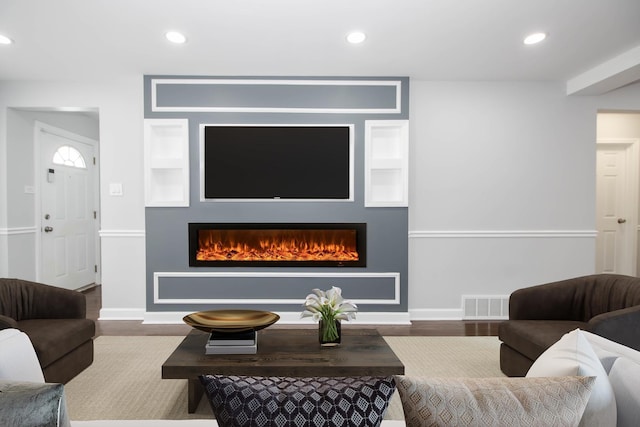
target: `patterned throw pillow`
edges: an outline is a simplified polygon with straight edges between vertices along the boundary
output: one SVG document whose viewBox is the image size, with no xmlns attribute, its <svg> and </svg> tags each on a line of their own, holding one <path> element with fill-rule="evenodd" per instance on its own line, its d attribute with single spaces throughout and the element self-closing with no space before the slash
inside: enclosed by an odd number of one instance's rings
<svg viewBox="0 0 640 427">
<path fill-rule="evenodd" d="M 298 427 L 306 426 L 313 427 L 356 427 L 379 426 L 395 389 L 394 377 L 325 377 L 303 378 L 243 376 L 202 375 L 199 379 L 203 385 L 216 418 L 220 427 L 241 426 L 261 427 L 266 426 L 283 427 L 287 426 Z"/>
<path fill-rule="evenodd" d="M 577 426 L 585 409 L 594 381 L 594 377 L 514 378 L 426 378 L 397 376 L 396 381 L 403 408 L 407 427 L 441 426 Z"/>
</svg>

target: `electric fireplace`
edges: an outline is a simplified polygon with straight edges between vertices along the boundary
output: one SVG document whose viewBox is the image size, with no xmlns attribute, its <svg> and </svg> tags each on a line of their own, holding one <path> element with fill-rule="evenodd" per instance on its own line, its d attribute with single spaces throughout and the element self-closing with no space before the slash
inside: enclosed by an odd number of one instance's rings
<svg viewBox="0 0 640 427">
<path fill-rule="evenodd" d="M 247 266 L 352 267 L 366 267 L 366 224 L 362 223 L 189 223 L 189 265 L 203 267 L 228 266 L 243 267 Z"/>
</svg>

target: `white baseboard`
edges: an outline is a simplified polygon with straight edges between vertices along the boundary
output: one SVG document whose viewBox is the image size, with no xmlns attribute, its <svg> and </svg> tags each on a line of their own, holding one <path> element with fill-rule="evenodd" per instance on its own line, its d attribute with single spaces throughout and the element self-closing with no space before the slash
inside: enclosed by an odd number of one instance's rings
<svg viewBox="0 0 640 427">
<path fill-rule="evenodd" d="M 410 325 L 412 321 L 422 321 L 447 320 L 456 321 L 463 320 L 463 309 L 414 309 L 407 312 L 385 312 L 373 313 L 361 312 L 357 314 L 357 318 L 349 322 L 351 324 Z M 148 312 L 143 309 L 128 308 L 130 309 L 101 309 L 99 320 L 140 320 L 145 324 L 179 324 L 183 323 L 182 318 L 192 312 Z M 300 312 L 279 312 L 281 319 L 277 322 L 280 324 L 304 324 L 314 322 L 310 319 L 299 319 Z"/>
<path fill-rule="evenodd" d="M 145 316 L 145 309 L 131 308 L 127 308 L 117 309 L 112 308 L 112 309 L 100 309 L 100 315 L 98 320 L 144 320 Z"/>
<path fill-rule="evenodd" d="M 462 309 L 410 309 L 409 312 L 411 320 L 417 321 L 424 320 L 462 320 L 464 314 Z"/>
<path fill-rule="evenodd" d="M 348 322 L 348 324 L 362 324 L 360 325 L 370 324 L 407 325 L 411 324 L 408 312 L 401 312 L 397 313 L 393 312 L 369 313 L 364 312 L 357 314 L 357 318 Z M 182 318 L 191 312 L 145 312 L 144 317 L 143 324 L 179 324 L 183 323 Z M 277 312 L 280 316 L 279 324 L 310 324 L 315 323 L 312 319 L 308 318 L 301 319 L 299 310 L 296 312 Z"/>
<path fill-rule="evenodd" d="M 349 322 L 350 324 L 371 325 L 410 325 L 412 320 L 463 320 L 463 309 L 414 309 L 407 312 L 393 313 L 389 312 L 379 313 L 358 313 L 356 319 Z M 182 324 L 182 318 L 192 311 L 181 312 L 173 311 L 147 311 L 142 308 L 108 308 L 100 310 L 100 320 L 140 320 L 145 324 Z M 280 312 L 279 324 L 301 325 L 314 322 L 310 319 L 300 319 L 300 312 Z"/>
</svg>

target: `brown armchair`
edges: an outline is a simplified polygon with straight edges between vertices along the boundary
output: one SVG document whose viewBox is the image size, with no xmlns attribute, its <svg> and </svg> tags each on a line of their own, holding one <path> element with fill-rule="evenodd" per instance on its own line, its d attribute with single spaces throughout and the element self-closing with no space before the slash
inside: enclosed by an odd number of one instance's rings
<svg viewBox="0 0 640 427">
<path fill-rule="evenodd" d="M 95 333 L 95 321 L 86 318 L 86 296 L 79 292 L 19 279 L 0 278 L 0 329 L 11 328 L 20 329 L 28 335 L 34 347 L 47 382 L 66 383 L 93 362 L 93 337 Z"/>
<path fill-rule="evenodd" d="M 556 342 L 566 333 L 577 328 L 583 329 L 640 351 L 640 278 L 628 276 L 607 274 L 600 274 L 581 277 L 520 289 L 511 294 L 509 302 L 509 320 L 502 322 L 499 327 L 499 338 L 502 342 L 500 350 L 500 368 L 507 376 L 524 376 L 537 358 L 549 347 Z"/>
</svg>

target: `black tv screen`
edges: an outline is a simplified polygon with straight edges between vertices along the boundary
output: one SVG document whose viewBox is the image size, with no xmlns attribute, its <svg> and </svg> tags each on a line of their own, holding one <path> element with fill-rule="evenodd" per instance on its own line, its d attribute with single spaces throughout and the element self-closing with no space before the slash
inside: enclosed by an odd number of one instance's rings
<svg viewBox="0 0 640 427">
<path fill-rule="evenodd" d="M 203 135 L 203 182 L 205 199 L 351 199 L 351 127 L 347 125 L 317 126 L 303 126 L 205 125 Z"/>
</svg>

